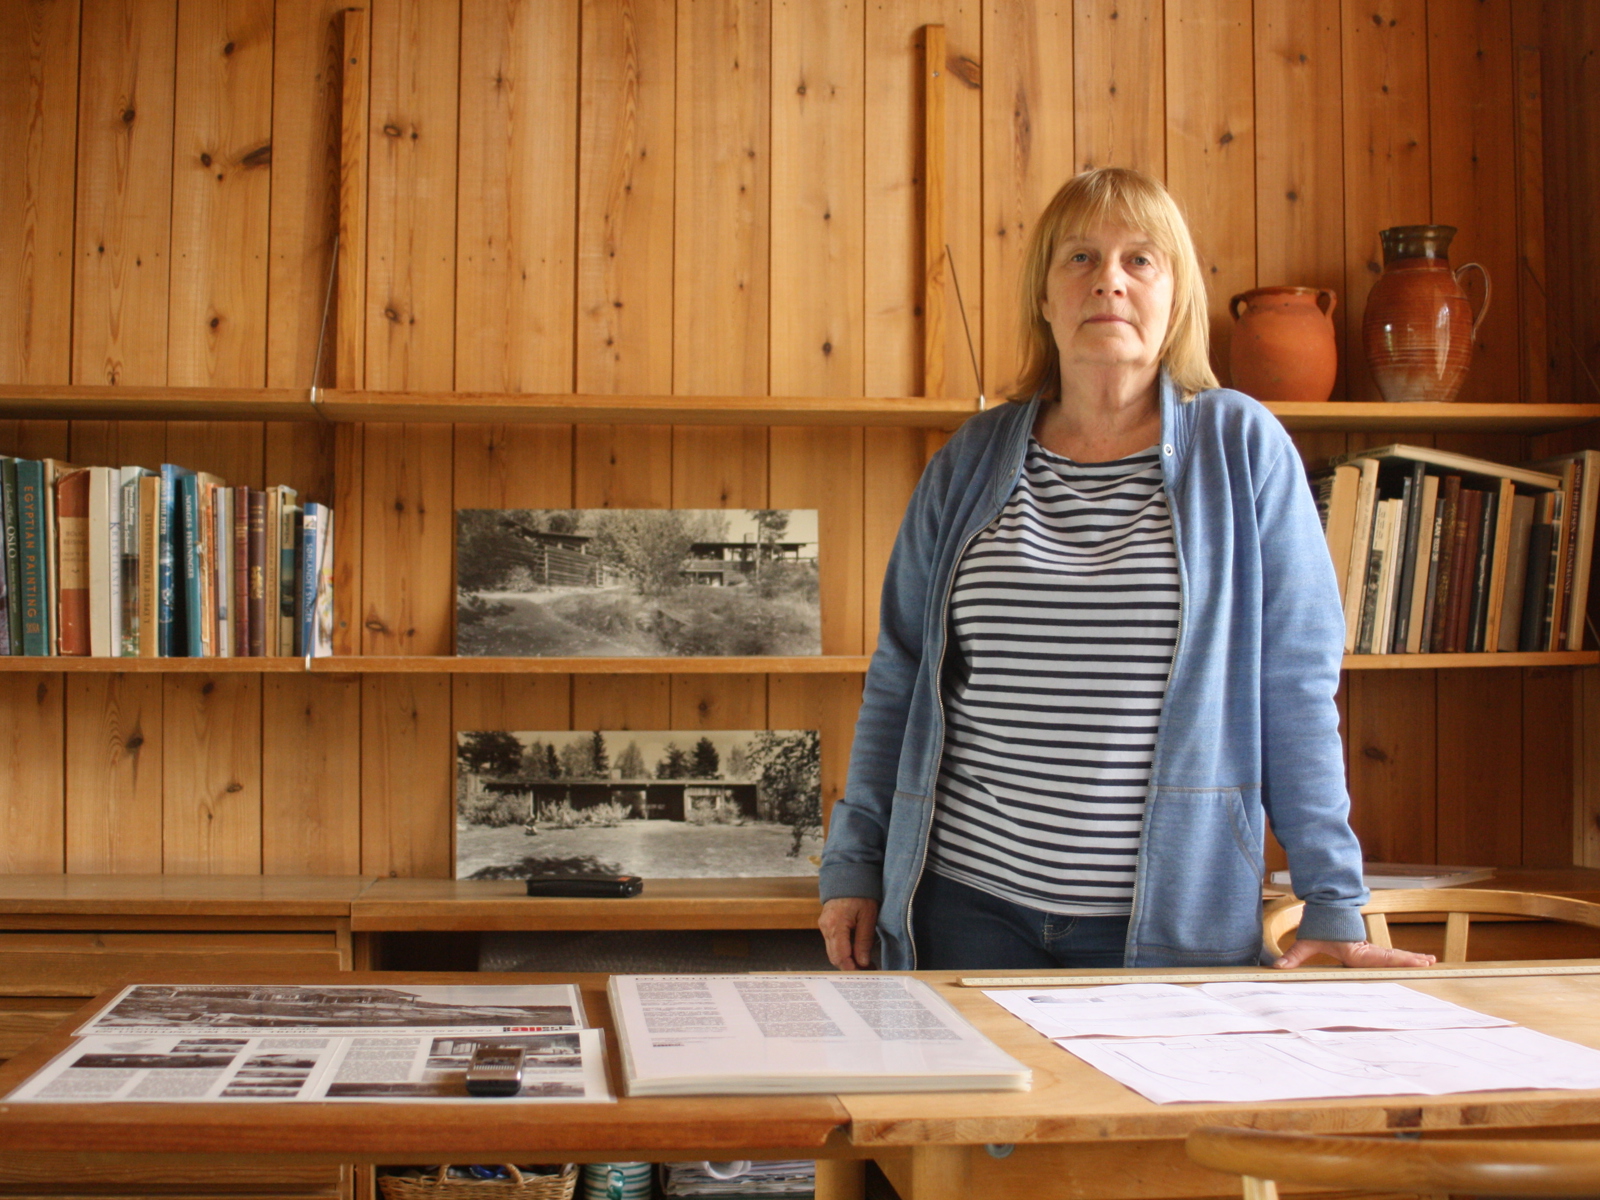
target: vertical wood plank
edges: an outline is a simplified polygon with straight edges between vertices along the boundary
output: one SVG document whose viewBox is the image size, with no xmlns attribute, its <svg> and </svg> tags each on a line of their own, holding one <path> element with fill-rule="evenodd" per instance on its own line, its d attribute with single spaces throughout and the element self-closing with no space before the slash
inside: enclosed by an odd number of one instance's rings
<svg viewBox="0 0 1600 1200">
<path fill-rule="evenodd" d="M 23 458 L 68 458 L 70 450 L 70 423 L 65 421 L 7 420 L 0 422 L 0 452 Z"/>
<path fill-rule="evenodd" d="M 880 603 L 884 574 L 906 507 L 925 466 L 927 455 L 922 431 L 911 429 L 865 429 L 863 451 L 864 471 L 862 533 L 863 537 L 862 608 L 863 650 L 869 654 L 876 647 L 880 626 Z"/>
<path fill-rule="evenodd" d="M 1075 171 L 1076 106 L 1085 97 L 1076 96 L 1075 25 L 1070 1 L 1055 3 L 1012 4 L 992 2 L 985 6 L 983 24 L 982 126 L 983 130 L 982 359 L 986 386 L 997 396 L 1006 393 L 1020 368 L 1019 298 L 1025 250 L 1033 225 L 1051 197 Z M 978 289 L 969 284 L 964 299 Z M 975 278 L 962 268 L 961 278 Z"/>
<path fill-rule="evenodd" d="M 1542 289 L 1546 278 L 1545 129 L 1542 70 L 1543 54 L 1540 44 L 1543 5 L 1536 0 L 1512 0 L 1512 33 L 1514 62 L 1518 275 L 1518 289 L 1521 332 L 1521 399 L 1529 404 L 1549 402 L 1549 350 L 1547 297 Z"/>
<path fill-rule="evenodd" d="M 1378 231 L 1395 225 L 1426 223 L 1431 211 L 1426 0 L 1383 0 L 1378 5 L 1342 0 L 1342 31 L 1346 269 L 1343 297 L 1343 348 L 1349 400 L 1381 400 L 1365 358 L 1360 334 L 1366 299 L 1383 266 Z"/>
<path fill-rule="evenodd" d="M 1510 0 L 1480 0 L 1466 7 L 1443 0 L 1429 0 L 1428 59 L 1433 222 L 1459 228 L 1449 253 L 1452 267 L 1474 260 L 1486 267 L 1496 289 L 1495 302 L 1481 325 L 1460 401 L 1513 402 L 1520 398 L 1520 298 L 1522 275 L 1518 268 L 1517 215 L 1516 95 Z M 1475 272 L 1463 279 L 1468 294 L 1481 302 L 1481 282 Z"/>
<path fill-rule="evenodd" d="M 0 8 L 0 145 L 8 146 L 8 166 L 0 175 L 0 211 L 8 216 L 0 225 L 0 381 L 35 383 L 70 382 L 73 250 L 73 176 L 77 134 L 79 5 L 33 1 Z"/>
<path fill-rule="evenodd" d="M 333 650 L 335 655 L 359 655 L 363 642 L 363 615 L 365 611 L 363 588 L 364 535 L 366 522 L 364 468 L 365 426 L 345 424 L 335 427 L 333 434 L 333 502 L 336 518 L 336 532 L 334 550 L 334 617 Z"/>
<path fill-rule="evenodd" d="M 451 812 L 454 755 L 450 710 L 450 680 L 446 675 L 369 675 L 362 677 L 362 740 L 361 873 L 391 876 L 451 878 L 454 859 Z"/>
<path fill-rule="evenodd" d="M 261 870 L 261 681 L 260 675 L 171 675 L 163 679 L 163 872 L 177 874 L 259 874 Z"/>
<path fill-rule="evenodd" d="M 361 869 L 361 682 L 358 676 L 315 676 L 303 674 L 270 674 L 262 677 L 261 873 L 269 875 L 357 874 Z"/>
<path fill-rule="evenodd" d="M 1526 867 L 1555 867 L 1572 865 L 1575 743 L 1574 739 L 1573 682 L 1570 671 L 1534 668 L 1522 670 L 1522 863 Z"/>
<path fill-rule="evenodd" d="M 1348 673 L 1348 772 L 1352 803 L 1351 822 L 1367 858 L 1378 861 L 1428 863 L 1438 861 L 1438 809 L 1455 803 L 1453 794 L 1437 800 L 1435 670 L 1400 671 L 1354 671 Z"/>
<path fill-rule="evenodd" d="M 578 174 L 578 290 L 576 384 L 578 392 L 666 394 L 672 390 L 673 156 L 675 69 L 675 21 L 672 0 L 584 0 L 581 23 L 583 73 Z"/>
<path fill-rule="evenodd" d="M 562 730 L 570 728 L 572 713 L 569 676 L 495 674 L 491 675 L 452 675 L 452 708 L 454 730 L 498 730 L 517 731 Z"/>
<path fill-rule="evenodd" d="M 863 144 L 865 121 L 863 87 L 864 14 L 861 0 L 778 0 L 773 9 L 772 70 L 771 389 L 779 395 L 861 395 L 864 381 L 863 202 Z"/>
<path fill-rule="evenodd" d="M 459 509 L 567 508 L 573 506 L 573 435 L 571 427 L 518 424 L 459 423 L 454 429 L 454 508 Z"/>
<path fill-rule="evenodd" d="M 777 508 L 818 510 L 822 654 L 861 654 L 864 635 L 863 604 L 864 568 L 864 437 L 861 428 L 813 427 L 798 428 L 782 427 L 771 430 L 770 505 Z"/>
<path fill-rule="evenodd" d="M 1578 749 L 1573 761 L 1577 782 L 1574 788 L 1573 835 L 1570 861 L 1577 866 L 1600 867 L 1600 668 L 1586 668 L 1576 672 L 1574 704 L 1578 714 L 1574 729 L 1574 740 Z"/>
<path fill-rule="evenodd" d="M 267 253 L 272 142 L 273 0 L 179 0 L 174 111 L 170 302 L 168 337 L 168 383 L 183 386 L 262 386 L 265 381 Z"/>
<path fill-rule="evenodd" d="M 825 824 L 835 802 L 843 795 L 856 718 L 861 700 L 862 677 L 858 675 L 808 675 L 771 675 L 769 687 L 769 714 L 772 729 L 818 730 L 821 744 L 821 770 L 823 811 Z"/>
<path fill-rule="evenodd" d="M 272 62 L 270 200 L 268 223 L 266 350 L 265 377 L 269 387 L 310 387 L 314 382 L 332 382 L 331 370 L 319 381 L 313 375 L 333 259 L 333 237 L 338 227 L 341 54 L 338 17 L 347 0 L 276 0 Z M 336 347 L 330 342 L 324 349 L 325 370 L 331 367 Z"/>
<path fill-rule="evenodd" d="M 670 728 L 671 710 L 670 677 L 665 675 L 627 676 L 578 675 L 573 677 L 572 712 L 572 728 L 582 730 L 660 730 Z"/>
<path fill-rule="evenodd" d="M 454 382 L 456 171 L 460 14 L 457 0 L 392 0 L 373 9 L 371 28 L 371 97 L 365 386 L 375 389 L 449 391 Z"/>
<path fill-rule="evenodd" d="M 0 822 L 8 833 L 0 841 L 0 871 L 7 873 L 61 873 L 65 865 L 64 760 L 64 730 L 63 677 L 60 673 L 28 672 L 9 676 L 0 687 L 0 782 Z"/>
<path fill-rule="evenodd" d="M 670 507 L 672 472 L 672 426 L 659 425 L 629 425 L 580 425 L 575 427 L 573 466 L 574 504 L 580 508 L 612 507 L 621 508 Z"/>
<path fill-rule="evenodd" d="M 295 488 L 301 499 L 333 504 L 335 500 L 335 443 L 338 427 L 328 423 L 308 422 L 270 422 L 265 425 L 263 453 L 263 479 L 267 485 L 284 484 Z M 335 533 L 342 535 L 346 530 L 338 526 Z M 355 510 L 344 510 L 356 516 Z"/>
<path fill-rule="evenodd" d="M 373 423 L 363 430 L 362 599 L 364 654 L 437 655 L 451 653 L 453 621 L 452 570 L 453 555 L 452 444 L 449 425 Z M 339 545 L 340 525 L 336 510 L 335 547 Z"/>
<path fill-rule="evenodd" d="M 339 29 L 337 199 L 337 235 L 335 259 L 336 286 L 332 329 L 325 335 L 332 342 L 333 380 L 339 388 L 365 387 L 368 325 L 371 318 L 368 302 L 369 203 L 371 156 L 371 29 L 366 10 L 346 9 L 340 14 Z M 327 377 L 324 369 L 317 382 Z"/>
<path fill-rule="evenodd" d="M 231 485 L 246 485 L 258 489 L 264 486 L 264 466 L 265 428 L 261 422 L 224 422 L 172 421 L 167 424 L 166 451 L 172 461 L 194 470 L 214 473 Z"/>
<path fill-rule="evenodd" d="M 717 675 L 672 675 L 670 685 L 669 728 L 673 730 L 750 730 L 768 728 L 767 701 L 768 675 Z"/>
<path fill-rule="evenodd" d="M 922 297 L 921 396 L 942 397 L 945 393 L 945 296 L 949 274 L 945 248 L 947 160 L 946 125 L 946 31 L 942 23 L 922 26 L 922 51 L 919 62 L 923 101 L 922 132 L 922 268 L 921 293 Z"/>
<path fill-rule="evenodd" d="M 1255 228 L 1258 286 L 1298 285 L 1332 289 L 1345 305 L 1342 79 L 1339 0 L 1255 0 Z M 1344 399 L 1346 372 L 1342 354 L 1332 400 Z M 1336 313 L 1336 329 L 1344 327 L 1344 314 Z"/>
<path fill-rule="evenodd" d="M 75 464 L 112 466 L 135 465 L 155 471 L 163 461 L 168 461 L 166 452 L 168 423 L 159 421 L 98 421 L 77 420 L 70 422 L 70 458 Z"/>
<path fill-rule="evenodd" d="M 66 868 L 69 873 L 161 873 L 163 860 L 164 725 L 163 682 L 160 676 L 143 674 L 84 674 L 66 678 Z"/>
<path fill-rule="evenodd" d="M 1074 69 L 1077 159 L 1082 169 L 1110 165 L 1136 167 L 1164 179 L 1166 171 L 1165 114 L 1167 104 L 1163 0 L 1076 0 L 1074 7 Z"/>
<path fill-rule="evenodd" d="M 1210 315 L 1212 362 L 1221 381 L 1229 383 L 1229 352 L 1233 322 L 1228 308 L 1231 296 L 1256 286 L 1255 231 L 1255 153 L 1252 0 L 1165 0 L 1166 43 L 1182 50 L 1167 57 L 1165 86 L 1167 101 L 1166 180 L 1185 212 L 1200 256 Z"/>
<path fill-rule="evenodd" d="M 761 395 L 767 392 L 771 14 L 769 0 L 682 0 L 677 25 L 674 240 L 672 391 L 692 395 Z"/>
<path fill-rule="evenodd" d="M 1522 739 L 1517 735 L 1521 693 L 1521 673 L 1494 669 L 1451 670 L 1447 684 L 1438 688 L 1438 728 L 1439 860 L 1447 863 L 1520 864 L 1522 829 Z"/>
<path fill-rule="evenodd" d="M 166 385 L 176 8 L 174 0 L 108 0 L 84 6 L 82 19 L 74 247 L 76 263 L 73 291 L 73 382 L 85 384 L 124 383 Z"/>
<path fill-rule="evenodd" d="M 456 388 L 461 391 L 560 392 L 572 390 L 575 189 L 579 46 L 579 0 L 462 0 L 460 152 L 457 239 Z"/>
</svg>

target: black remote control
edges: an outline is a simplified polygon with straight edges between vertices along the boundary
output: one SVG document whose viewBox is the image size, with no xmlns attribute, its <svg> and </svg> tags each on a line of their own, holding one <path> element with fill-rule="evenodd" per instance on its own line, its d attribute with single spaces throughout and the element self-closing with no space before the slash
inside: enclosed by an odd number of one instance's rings
<svg viewBox="0 0 1600 1200">
<path fill-rule="evenodd" d="M 528 896 L 547 897 L 613 898 L 637 896 L 643 889 L 643 879 L 635 875 L 562 875 L 530 878 L 525 882 Z"/>
</svg>

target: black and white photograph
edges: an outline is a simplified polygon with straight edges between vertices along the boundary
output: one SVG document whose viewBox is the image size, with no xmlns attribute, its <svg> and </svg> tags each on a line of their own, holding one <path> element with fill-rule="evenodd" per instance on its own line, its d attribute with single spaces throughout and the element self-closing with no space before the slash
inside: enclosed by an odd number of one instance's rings
<svg viewBox="0 0 1600 1200">
<path fill-rule="evenodd" d="M 820 741 L 816 731 L 596 731 L 464 731 L 457 734 L 457 879 L 515 879 L 575 873 L 635 874 L 647 878 L 814 876 L 821 861 Z"/>
<path fill-rule="evenodd" d="M 816 510 L 577 509 L 573 510 L 457 510 L 457 654 L 464 656 L 789 656 L 821 653 L 817 515 Z"/>
</svg>

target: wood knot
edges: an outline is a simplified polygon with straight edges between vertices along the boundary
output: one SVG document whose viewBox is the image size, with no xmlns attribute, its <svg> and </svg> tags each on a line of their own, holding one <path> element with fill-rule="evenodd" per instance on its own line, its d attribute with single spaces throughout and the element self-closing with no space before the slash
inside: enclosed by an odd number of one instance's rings
<svg viewBox="0 0 1600 1200">
<path fill-rule="evenodd" d="M 1362 753 L 1365 758 L 1378 762 L 1386 762 L 1390 761 L 1387 753 L 1379 747 L 1369 745 L 1362 748 Z"/>
<path fill-rule="evenodd" d="M 270 165 L 272 158 L 272 146 L 269 142 L 245 154 L 240 161 L 245 168 L 257 168 Z"/>
<path fill-rule="evenodd" d="M 229 782 L 224 791 L 229 794 L 237 793 L 243 790 L 243 785 L 237 781 Z"/>
<path fill-rule="evenodd" d="M 392 123 L 387 123 L 382 127 L 382 131 L 386 136 L 393 137 L 401 137 L 403 132 L 400 127 Z"/>
<path fill-rule="evenodd" d="M 129 751 L 137 751 L 144 743 L 145 739 L 142 734 L 136 732 L 126 739 L 124 743 L 124 748 Z"/>
<path fill-rule="evenodd" d="M 209 168 L 212 164 L 213 160 L 210 154 L 206 152 L 201 152 L 200 159 L 202 165 Z"/>
<path fill-rule="evenodd" d="M 234 52 L 236 48 L 236 44 L 230 40 L 223 48 L 223 54 L 226 56 L 231 56 Z"/>
<path fill-rule="evenodd" d="M 213 316 L 209 322 L 209 327 L 216 330 L 220 325 L 220 317 Z"/>
<path fill-rule="evenodd" d="M 968 88 L 981 89 L 982 73 L 980 64 L 968 56 L 960 56 L 947 59 L 946 65 L 947 71 Z"/>
<path fill-rule="evenodd" d="M 201 690 L 202 695 L 209 696 L 213 694 L 216 686 L 215 681 L 209 680 L 202 685 Z"/>
<path fill-rule="evenodd" d="M 130 107 L 122 111 L 121 115 L 121 119 L 124 124 L 130 124 L 135 120 L 136 114 L 136 110 Z"/>
</svg>

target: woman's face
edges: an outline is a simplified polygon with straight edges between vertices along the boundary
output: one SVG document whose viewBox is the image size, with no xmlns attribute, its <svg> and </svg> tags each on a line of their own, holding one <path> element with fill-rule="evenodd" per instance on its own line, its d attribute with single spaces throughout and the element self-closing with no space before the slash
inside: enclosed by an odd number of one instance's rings
<svg viewBox="0 0 1600 1200">
<path fill-rule="evenodd" d="M 1173 279 L 1169 259 L 1148 234 L 1115 222 L 1108 222 L 1058 241 L 1047 278 L 1041 313 L 1051 326 L 1064 373 L 1072 367 L 1117 367 L 1139 372 L 1157 365 L 1173 308 Z"/>
</svg>

